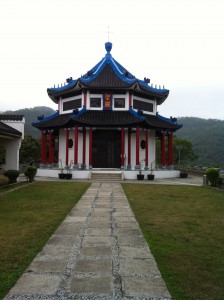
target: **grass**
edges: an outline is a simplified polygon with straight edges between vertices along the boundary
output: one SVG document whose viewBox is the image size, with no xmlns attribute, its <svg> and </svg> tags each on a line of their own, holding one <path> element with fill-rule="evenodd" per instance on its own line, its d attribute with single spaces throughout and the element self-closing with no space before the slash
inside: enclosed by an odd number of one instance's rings
<svg viewBox="0 0 224 300">
<path fill-rule="evenodd" d="M 88 183 L 37 182 L 0 196 L 0 300 L 4 297 L 36 255 L 42 248 L 46 242 L 63 220 L 67 214 L 77 202 L 88 187 Z"/>
<path fill-rule="evenodd" d="M 155 257 L 161 272 L 173 299 L 190 300 L 188 299 L 218 300 L 224 299 L 224 192 L 206 187 L 149 185 L 131 184 L 123 184 L 123 188 L 127 196 L 145 237 Z"/>
</svg>

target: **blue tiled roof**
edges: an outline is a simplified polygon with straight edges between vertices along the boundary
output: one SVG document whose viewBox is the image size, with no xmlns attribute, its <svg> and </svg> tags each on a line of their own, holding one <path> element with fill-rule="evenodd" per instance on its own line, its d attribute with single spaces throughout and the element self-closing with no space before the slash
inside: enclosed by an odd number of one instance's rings
<svg viewBox="0 0 224 300">
<path fill-rule="evenodd" d="M 71 78 L 69 82 L 64 86 L 56 88 L 52 88 L 48 89 L 48 93 L 51 98 L 53 98 L 57 95 L 58 97 L 62 93 L 69 91 L 75 88 L 79 90 L 82 83 L 84 86 L 93 88 L 120 88 L 124 89 L 126 87 L 130 87 L 136 83 L 138 84 L 140 89 L 141 89 L 146 93 L 152 93 L 156 98 L 156 95 L 164 100 L 165 100 L 169 93 L 169 90 L 165 89 L 158 89 L 151 86 L 144 80 L 137 79 L 137 78 L 119 63 L 112 57 L 111 53 L 112 47 L 112 43 L 108 42 L 104 44 L 107 52 L 104 58 L 99 62 L 91 69 L 78 79 L 74 80 Z M 105 83 L 103 79 L 103 75 L 99 81 L 98 78 L 104 69 L 108 70 L 112 69 L 113 73 L 114 73 L 113 78 L 117 77 L 117 80 L 114 80 L 115 84 L 114 87 L 110 84 L 110 86 L 106 86 L 106 81 Z M 108 65 L 110 68 L 108 69 Z"/>
</svg>

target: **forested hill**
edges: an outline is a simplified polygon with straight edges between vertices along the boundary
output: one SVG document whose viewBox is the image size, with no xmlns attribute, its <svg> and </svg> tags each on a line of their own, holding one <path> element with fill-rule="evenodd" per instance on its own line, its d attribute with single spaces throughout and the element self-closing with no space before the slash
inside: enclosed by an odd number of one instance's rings
<svg viewBox="0 0 224 300">
<path fill-rule="evenodd" d="M 210 119 L 204 119 L 193 117 L 183 117 L 178 119 L 178 123 L 183 124 L 183 127 L 174 134 L 179 137 L 188 139 L 193 144 L 193 148 L 198 158 L 194 163 L 195 165 L 210 166 L 224 166 L 224 120 Z"/>
<path fill-rule="evenodd" d="M 25 119 L 25 133 L 26 135 L 30 135 L 35 138 L 40 138 L 40 131 L 31 125 L 33 121 L 34 122 L 37 121 L 37 117 L 41 115 L 48 116 L 56 112 L 51 108 L 44 106 L 38 106 L 36 107 L 30 108 L 26 108 L 13 111 L 6 111 L 1 113 L 4 114 L 13 114 L 24 115 Z"/>
<path fill-rule="evenodd" d="M 193 164 L 195 165 L 210 166 L 224 166 L 224 120 L 208 119 L 204 119 L 193 117 L 183 117 L 178 119 L 178 123 L 183 124 L 183 127 L 175 133 L 176 136 L 187 139 L 192 143 L 194 151 L 198 158 Z M 42 106 L 37 106 L 39 107 L 21 109 L 19 110 L 2 112 L 9 114 L 21 114 L 25 116 L 25 134 L 33 136 L 35 138 L 40 138 L 40 131 L 35 128 L 30 124 L 35 121 L 39 115 L 49 116 L 56 111 L 48 107 Z"/>
</svg>

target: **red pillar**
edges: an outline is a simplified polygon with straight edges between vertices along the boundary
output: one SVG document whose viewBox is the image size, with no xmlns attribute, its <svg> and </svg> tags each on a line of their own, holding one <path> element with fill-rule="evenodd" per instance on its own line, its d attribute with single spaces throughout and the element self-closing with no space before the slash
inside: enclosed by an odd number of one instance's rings
<svg viewBox="0 0 224 300">
<path fill-rule="evenodd" d="M 129 129 L 128 132 L 128 169 L 131 169 L 131 129 Z"/>
<path fill-rule="evenodd" d="M 42 130 L 41 135 L 41 163 L 44 164 L 46 163 L 46 137 L 45 132 L 46 131 Z"/>
<path fill-rule="evenodd" d="M 69 147 L 69 131 L 67 127 L 66 130 L 66 162 L 65 163 L 67 167 L 68 165 L 69 152 L 68 154 Z"/>
<path fill-rule="evenodd" d="M 173 134 L 171 131 L 168 136 L 168 166 L 173 166 Z"/>
<path fill-rule="evenodd" d="M 145 169 L 148 169 L 148 129 L 146 129 L 145 134 L 146 147 L 145 150 Z"/>
<path fill-rule="evenodd" d="M 49 164 L 52 164 L 53 163 L 54 155 L 53 143 L 53 139 L 52 130 L 50 130 L 49 141 Z"/>
<path fill-rule="evenodd" d="M 124 135 L 124 128 L 122 128 L 121 131 L 121 169 L 124 169 L 124 150 L 125 146 Z"/>
<path fill-rule="evenodd" d="M 161 164 L 162 168 L 164 168 L 166 163 L 165 160 L 165 134 L 166 133 L 162 132 L 161 139 Z"/>
<path fill-rule="evenodd" d="M 139 168 L 139 148 L 140 144 L 139 146 L 140 140 L 140 130 L 138 125 L 136 128 L 136 167 Z"/>
<path fill-rule="evenodd" d="M 90 126 L 89 133 L 89 169 L 92 169 L 92 129 Z"/>
<path fill-rule="evenodd" d="M 84 168 L 86 164 L 86 131 L 84 127 L 83 129 L 83 164 Z"/>
<path fill-rule="evenodd" d="M 75 126 L 74 137 L 75 142 L 74 149 L 74 164 L 77 169 L 78 165 L 78 127 L 77 125 Z"/>
</svg>

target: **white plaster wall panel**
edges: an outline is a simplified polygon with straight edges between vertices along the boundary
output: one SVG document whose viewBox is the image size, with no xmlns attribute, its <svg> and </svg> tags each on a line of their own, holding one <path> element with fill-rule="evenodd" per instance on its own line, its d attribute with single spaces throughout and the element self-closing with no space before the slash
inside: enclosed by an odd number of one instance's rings
<svg viewBox="0 0 224 300">
<path fill-rule="evenodd" d="M 19 170 L 19 151 L 21 144 L 21 139 L 17 139 L 13 140 L 9 140 L 4 143 L 6 151 L 6 158 L 5 156 L 6 162 L 5 166 L 6 170 Z"/>
<path fill-rule="evenodd" d="M 81 132 L 79 132 L 78 137 L 78 164 L 82 164 L 83 154 L 82 150 L 83 146 L 82 148 L 83 144 L 83 133 Z"/>
<path fill-rule="evenodd" d="M 150 164 L 155 162 L 156 156 L 155 158 L 156 153 L 155 149 L 156 151 L 155 145 L 156 147 L 155 138 L 155 132 L 154 130 L 150 130 L 149 132 L 149 136 L 148 141 L 149 145 L 148 162 L 150 168 Z M 154 166 L 155 168 L 155 163 Z"/>
<path fill-rule="evenodd" d="M 87 129 L 86 132 L 86 167 L 89 168 L 89 129 Z"/>
<path fill-rule="evenodd" d="M 134 131 L 132 132 L 131 133 L 131 162 L 132 170 L 136 169 L 135 168 L 136 162 L 136 132 Z"/>
<path fill-rule="evenodd" d="M 64 168 L 65 164 L 65 159 L 66 155 L 65 151 L 66 147 L 65 142 L 66 133 L 64 129 L 60 129 L 59 132 L 59 167 L 60 165 L 60 160 L 62 161 L 62 165 Z"/>
<path fill-rule="evenodd" d="M 25 118 L 23 117 L 22 121 L 17 121 L 9 120 L 5 121 L 7 120 L 2 120 L 2 122 L 15 129 L 22 133 L 22 139 L 24 139 L 24 130 Z"/>
</svg>

